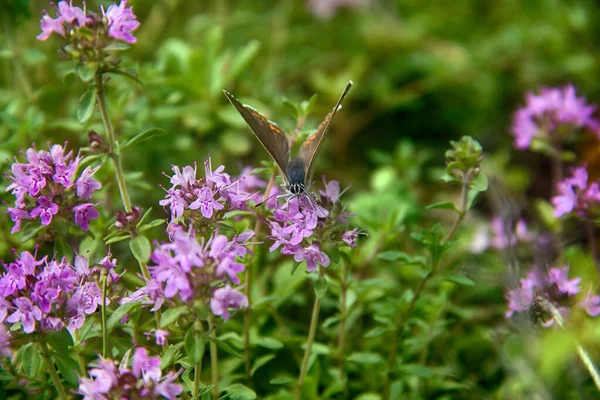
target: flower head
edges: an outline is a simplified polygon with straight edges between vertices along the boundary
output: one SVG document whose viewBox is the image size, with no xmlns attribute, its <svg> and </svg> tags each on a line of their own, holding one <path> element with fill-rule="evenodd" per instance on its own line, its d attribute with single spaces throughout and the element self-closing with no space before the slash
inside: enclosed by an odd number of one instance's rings
<svg viewBox="0 0 600 400">
<path fill-rule="evenodd" d="M 140 24 L 137 20 L 132 7 L 127 8 L 128 0 L 122 0 L 118 6 L 114 4 L 109 6 L 106 11 L 105 15 L 108 21 L 108 35 L 115 39 L 130 43 L 134 43 L 137 41 L 132 32 L 138 28 Z"/>
<path fill-rule="evenodd" d="M 248 300 L 245 295 L 232 288 L 228 284 L 225 287 L 217 289 L 213 294 L 210 304 L 212 312 L 217 316 L 221 316 L 224 320 L 228 320 L 231 316 L 230 311 L 248 307 Z"/>
<path fill-rule="evenodd" d="M 552 198 L 552 202 L 554 206 L 554 216 L 561 217 L 574 211 L 580 216 L 584 216 L 589 208 L 600 204 L 600 187 L 597 182 L 589 183 L 587 170 L 585 165 L 574 169 L 571 176 L 562 181 L 557 184 L 559 194 Z"/>
</svg>

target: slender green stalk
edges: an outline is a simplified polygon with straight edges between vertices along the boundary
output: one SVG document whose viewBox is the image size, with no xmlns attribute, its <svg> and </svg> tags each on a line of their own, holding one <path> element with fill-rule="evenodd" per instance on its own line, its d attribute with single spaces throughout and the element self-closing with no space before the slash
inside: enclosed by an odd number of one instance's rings
<svg viewBox="0 0 600 400">
<path fill-rule="evenodd" d="M 201 381 L 202 363 L 203 358 L 202 356 L 198 362 L 199 363 L 196 363 L 194 371 L 194 379 L 192 397 L 193 395 L 193 400 L 198 400 L 199 398 L 199 390 Z M 199 330 L 203 331 L 202 322 L 198 321 L 195 326 L 194 328 L 198 328 Z"/>
<path fill-rule="evenodd" d="M 214 385 L 212 391 L 212 395 L 213 399 L 217 400 L 219 397 L 219 392 L 218 385 L 219 381 L 218 366 L 218 361 L 217 346 L 215 342 L 211 340 L 210 343 L 211 370 L 211 384 Z M 214 338 L 216 338 L 216 328 L 214 324 L 213 319 L 209 319 L 209 335 Z"/>
<path fill-rule="evenodd" d="M 106 321 L 106 302 L 107 294 L 108 278 L 108 274 L 106 270 L 103 270 L 101 274 L 102 288 L 102 305 L 101 310 L 102 332 L 103 341 L 102 344 L 102 354 L 105 359 L 107 357 L 108 341 L 108 329 Z"/>
<path fill-rule="evenodd" d="M 294 400 L 300 400 L 304 381 L 308 368 L 308 362 L 310 357 L 311 351 L 315 336 L 319 314 L 320 308 L 320 301 L 319 297 L 315 295 L 315 300 L 313 308 L 307 341 L 304 355 L 299 376 L 295 390 L 294 395 Z"/>
<path fill-rule="evenodd" d="M 245 271 L 245 294 L 248 300 L 248 306 L 244 312 L 244 350 L 245 372 L 249 383 L 251 379 L 251 353 L 250 336 L 252 300 L 251 293 L 252 295 L 252 270 L 256 268 L 248 266 Z M 277 174 L 275 170 L 268 182 L 265 192 L 261 201 L 262 202 L 266 201 L 268 198 L 275 181 Z M 262 219 L 258 216 L 254 228 L 255 237 L 257 238 L 262 227 Z M 256 262 L 258 261 L 256 244 L 252 244 L 251 251 L 255 258 Z"/>
<path fill-rule="evenodd" d="M 40 348 L 42 357 L 50 374 L 59 396 L 60 400 L 67 400 L 68 398 L 64 387 L 60 381 L 59 377 L 53 362 L 50 357 L 47 345 L 43 338 L 42 338 L 39 343 Z"/>
<path fill-rule="evenodd" d="M 391 387 L 391 379 L 390 375 L 395 368 L 395 362 L 401 335 L 404 328 L 405 323 L 414 310 L 422 292 L 426 284 L 435 274 L 440 265 L 441 257 L 435 257 L 432 261 L 432 268 L 420 282 L 406 310 L 400 312 L 397 318 L 398 322 L 392 338 L 392 344 L 388 358 L 388 370 L 384 378 L 384 399 L 389 399 Z M 458 212 L 456 219 L 445 238 L 442 240 L 441 245 L 448 243 L 454 236 L 460 224 L 465 218 L 467 211 L 469 184 L 465 177 L 461 191 L 461 207 Z"/>
<path fill-rule="evenodd" d="M 344 356 L 345 336 L 345 326 L 347 309 L 346 308 L 347 296 L 348 282 L 347 284 L 348 271 L 348 267 L 345 262 L 342 262 L 343 270 L 341 276 L 341 291 L 340 302 L 341 300 L 340 309 L 340 324 L 338 340 L 338 352 L 340 359 L 340 364 L 343 365 Z"/>
<path fill-rule="evenodd" d="M 76 353 L 81 374 L 83 376 L 86 374 L 87 368 L 85 360 L 82 353 L 78 350 L 76 350 Z M 78 332 L 76 329 L 73 333 L 73 337 L 76 342 L 80 344 L 78 336 Z"/>
<path fill-rule="evenodd" d="M 115 153 L 114 148 L 116 141 L 112 124 L 109 114 L 105 96 L 102 72 L 99 68 L 94 77 L 94 80 L 96 92 L 96 98 L 106 132 L 107 138 L 107 143 L 110 157 L 113 161 L 117 182 L 124 208 L 127 213 L 132 212 L 132 207 L 131 202 L 127 188 L 125 179 L 121 164 L 120 155 Z"/>
</svg>

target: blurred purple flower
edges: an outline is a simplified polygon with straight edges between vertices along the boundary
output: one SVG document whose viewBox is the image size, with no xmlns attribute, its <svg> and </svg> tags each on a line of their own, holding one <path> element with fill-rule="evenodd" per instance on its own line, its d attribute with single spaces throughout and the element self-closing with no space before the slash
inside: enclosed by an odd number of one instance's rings
<svg viewBox="0 0 600 400">
<path fill-rule="evenodd" d="M 10 336 L 9 332 L 4 325 L 0 323 L 0 357 L 10 357 L 11 355 L 11 349 Z"/>
<path fill-rule="evenodd" d="M 350 248 L 352 248 L 356 247 L 356 242 L 360 233 L 358 229 L 356 227 L 355 229 L 348 231 L 344 232 L 341 237 L 343 242 L 347 244 Z"/>
<path fill-rule="evenodd" d="M 526 105 L 514 114 L 511 130 L 515 140 L 515 147 L 522 150 L 529 148 L 534 137 L 550 136 L 560 125 L 566 125 L 577 129 L 586 128 L 592 130 L 600 137 L 600 122 L 592 116 L 597 107 L 586 104 L 586 99 L 577 97 L 574 85 L 568 85 L 562 88 L 542 88 L 539 95 L 531 93 L 526 93 Z"/>
<path fill-rule="evenodd" d="M 600 185 L 596 182 L 588 183 L 588 172 L 584 165 L 573 170 L 572 176 L 562 181 L 557 184 L 559 194 L 552 198 L 552 202 L 554 206 L 554 216 L 561 217 L 571 212 L 575 211 L 578 216 L 583 217 L 591 206 L 597 206 L 600 202 Z"/>
<path fill-rule="evenodd" d="M 541 296 L 550 301 L 563 313 L 568 313 L 575 297 L 581 290 L 580 286 L 582 279 L 577 277 L 569 279 L 568 275 L 569 271 L 569 267 L 564 267 L 560 268 L 552 267 L 545 273 L 538 268 L 534 268 L 530 270 L 526 277 L 520 280 L 519 288 L 506 291 L 506 296 L 508 303 L 508 310 L 506 313 L 506 318 L 512 317 L 515 312 L 522 312 L 528 310 L 536 296 Z M 590 291 L 585 299 L 575 305 L 585 310 L 590 316 L 594 317 L 600 314 L 600 296 L 594 295 Z"/>
<path fill-rule="evenodd" d="M 118 6 L 114 4 L 109 6 L 106 11 L 105 15 L 108 21 L 108 35 L 114 38 L 131 44 L 136 43 L 137 40 L 132 32 L 138 28 L 140 24 L 137 20 L 135 15 L 132 10 L 133 7 L 126 8 L 127 6 L 128 0 L 122 0 Z"/>
<path fill-rule="evenodd" d="M 40 22 L 40 26 L 42 31 L 36 38 L 39 40 L 44 41 L 48 39 L 53 33 L 55 33 L 63 37 L 65 36 L 64 28 L 63 23 L 65 22 L 63 18 L 59 16 L 56 18 L 51 18 L 48 14 L 44 14 Z"/>
<path fill-rule="evenodd" d="M 100 165 L 93 169 L 88 166 L 82 173 L 75 183 L 77 195 L 84 200 L 89 200 L 92 196 L 94 192 L 102 187 L 102 186 L 99 182 L 92 178 L 97 171 L 100 167 Z"/>
<path fill-rule="evenodd" d="M 221 317 L 225 320 L 227 320 L 231 317 L 230 310 L 237 310 L 248 307 L 248 300 L 246 296 L 231 287 L 231 286 L 227 285 L 226 286 L 218 289 L 213 293 L 213 296 L 210 302 L 211 309 L 214 314 Z"/>
<path fill-rule="evenodd" d="M 337 13 L 339 8 L 345 7 L 352 8 L 365 8 L 368 4 L 368 0 L 308 0 L 308 5 L 312 13 L 319 18 L 326 20 L 331 18 Z"/>
<path fill-rule="evenodd" d="M 311 245 L 305 248 L 301 248 L 296 251 L 294 255 L 294 260 L 297 262 L 306 261 L 307 267 L 307 272 L 312 272 L 316 271 L 317 264 L 325 267 L 329 266 L 330 262 L 329 257 L 325 253 L 321 251 L 317 243 L 312 243 Z"/>
</svg>

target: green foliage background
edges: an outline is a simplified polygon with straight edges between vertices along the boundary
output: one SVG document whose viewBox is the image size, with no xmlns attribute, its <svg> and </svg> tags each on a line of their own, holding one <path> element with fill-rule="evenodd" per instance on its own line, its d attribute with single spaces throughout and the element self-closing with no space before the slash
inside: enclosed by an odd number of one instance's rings
<svg viewBox="0 0 600 400">
<path fill-rule="evenodd" d="M 349 78 L 356 82 L 334 122 L 316 167 L 319 187 L 321 174 L 353 187 L 347 195 L 357 224 L 370 233 L 353 257 L 353 286 L 348 304 L 349 394 L 335 387 L 340 368 L 326 343 L 336 340 L 336 303 L 333 297 L 323 301 L 323 322 L 317 337 L 320 362 L 314 363 L 307 385 L 323 394 L 321 398 L 378 399 L 385 357 L 378 352 L 389 344 L 388 330 L 399 307 L 405 307 L 424 270 L 414 259 L 399 263 L 398 257 L 382 251 L 414 253 L 420 246 L 410 239 L 410 233 L 437 223 L 450 225 L 452 215 L 441 210 L 425 211 L 421 206 L 459 195 L 440 181 L 447 142 L 468 134 L 479 140 L 487 157 L 485 174 L 497 175 L 512 193 L 522 193 L 527 205 L 549 193 L 545 160 L 512 150 L 512 138 L 508 133 L 512 113 L 523 101 L 523 93 L 544 86 L 574 84 L 592 101 L 599 99 L 600 66 L 598 62 L 600 11 L 597 1 L 513 0 L 479 1 L 371 0 L 366 8 L 343 8 L 327 21 L 313 15 L 305 1 L 202 1 L 163 0 L 131 2 L 142 25 L 136 33 L 139 42 L 123 54 L 122 66 L 135 70 L 143 85 L 115 75 L 107 85 L 110 111 L 121 141 L 154 126 L 166 130 L 123 156 L 135 204 L 154 209 L 155 218 L 166 217 L 157 204 L 168 181 L 162 174 L 173 164 L 182 166 L 201 161 L 210 153 L 214 165 L 225 164 L 229 173 L 237 173 L 244 165 L 256 166 L 268 157 L 220 90 L 225 88 L 290 131 L 297 124 L 283 97 L 299 102 L 317 93 L 316 108 L 303 128 L 309 134 L 333 105 Z M 469 279 L 440 277 L 422 297 L 401 347 L 402 373 L 393 386 L 398 397 L 433 398 L 593 398 L 593 385 L 573 355 L 573 345 L 557 332 L 535 340 L 532 333 L 516 335 L 504 318 L 505 262 L 499 254 L 469 255 L 463 240 L 446 263 L 449 270 Z M 86 85 L 68 73 L 73 63 L 57 59 L 58 38 L 36 41 L 44 1 L 1 0 L 0 105 L 0 168 L 6 171 L 19 149 L 67 141 L 71 150 L 87 146 L 87 130 L 104 131 L 97 114 L 83 127 L 76 119 L 77 102 Z M 311 292 L 302 275 L 289 276 L 289 262 L 261 272 L 262 285 L 277 299 L 275 316 L 263 309 L 255 337 L 265 354 L 254 378 L 256 393 L 279 398 L 273 387 L 297 373 L 290 345 L 303 342 L 309 317 Z M 4 215 L 0 220 L 0 258 L 11 259 L 11 249 L 28 247 L 8 233 L 13 223 Z M 584 276 L 595 269 L 577 244 L 568 251 L 574 272 Z M 489 219 L 491 205 L 482 199 L 462 235 L 468 241 L 477 222 Z M 580 332 L 599 357 L 598 327 L 583 323 Z M 109 186 L 102 201 L 106 210 L 118 209 L 118 192 Z M 284 334 L 273 318 L 283 315 L 289 331 Z M 103 182 L 111 182 L 112 172 L 108 166 L 100 172 Z M 119 261 L 127 265 L 130 255 L 125 251 Z M 230 360 L 226 367 L 234 371 L 238 364 Z"/>
</svg>

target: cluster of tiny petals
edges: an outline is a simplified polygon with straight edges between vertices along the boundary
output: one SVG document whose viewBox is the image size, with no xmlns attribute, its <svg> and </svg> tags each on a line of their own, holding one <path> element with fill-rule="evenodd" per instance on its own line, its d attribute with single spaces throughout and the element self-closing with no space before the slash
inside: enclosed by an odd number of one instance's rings
<svg viewBox="0 0 600 400">
<path fill-rule="evenodd" d="M 245 209 L 249 200 L 257 201 L 257 193 L 249 193 L 253 188 L 261 186 L 263 182 L 256 179 L 246 170 L 240 179 L 233 181 L 230 175 L 224 172 L 224 166 L 220 166 L 212 172 L 210 157 L 205 162 L 205 177 L 201 179 L 196 179 L 197 171 L 196 166 L 186 166 L 181 169 L 177 166 L 172 167 L 173 174 L 170 178 L 171 188 L 167 190 L 167 196 L 158 203 L 164 207 L 169 207 L 172 220 L 183 217 L 187 210 L 191 218 L 197 218 L 212 219 L 218 211 L 224 210 L 228 211 Z"/>
<path fill-rule="evenodd" d="M 533 241 L 534 235 L 528 231 L 527 223 L 521 218 L 513 224 L 507 225 L 504 219 L 498 216 L 494 216 L 491 221 L 491 232 L 489 227 L 485 225 L 480 226 L 476 231 L 470 246 L 470 250 L 474 253 L 480 253 L 489 248 L 501 250 L 510 246 L 514 246 L 520 243 L 527 243 Z"/>
<path fill-rule="evenodd" d="M 46 40 L 54 33 L 64 38 L 68 32 L 79 27 L 90 27 L 94 25 L 96 19 L 86 15 L 85 11 L 79 7 L 72 5 L 72 1 L 67 1 L 63 0 L 58 2 L 55 18 L 50 17 L 46 11 L 40 22 L 40 26 L 42 31 L 37 37 L 38 40 Z M 106 25 L 106 30 L 108 37 L 130 43 L 135 43 L 136 39 L 132 32 L 138 28 L 140 24 L 136 19 L 131 7 L 127 8 L 128 0 L 122 0 L 119 5 L 113 4 L 108 7 L 106 12 L 102 11 L 104 17 L 103 21 Z"/>
<path fill-rule="evenodd" d="M 154 265 L 149 267 L 151 279 L 146 285 L 127 298 L 122 302 L 139 301 L 152 306 L 153 311 L 159 310 L 165 300 L 177 298 L 187 303 L 195 299 L 206 301 L 211 300 L 211 308 L 215 314 L 227 320 L 230 316 L 229 309 L 247 308 L 247 300 L 244 295 L 231 288 L 229 284 L 240 284 L 239 274 L 244 271 L 245 266 L 237 260 L 250 252 L 248 242 L 255 234 L 251 231 L 246 231 L 231 239 L 219 234 L 214 234 L 204 245 L 198 242 L 192 230 L 186 231 L 182 228 L 175 226 L 170 233 L 171 241 L 157 246 L 150 257 Z"/>
<path fill-rule="evenodd" d="M 95 367 L 90 369 L 88 373 L 91 378 L 80 378 L 79 382 L 78 393 L 82 395 L 84 400 L 137 398 L 152 399 L 164 398 L 174 400 L 184 391 L 180 384 L 174 383 L 179 373 L 170 372 L 164 376 L 160 368 L 161 359 L 159 356 L 151 357 L 146 349 L 138 346 L 134 351 L 131 369 L 127 367 L 127 358 L 118 367 L 115 361 L 108 359 L 100 359 Z M 125 358 L 130 357 L 128 352 Z"/>
<path fill-rule="evenodd" d="M 592 206 L 600 204 L 600 185 L 596 182 L 588 183 L 588 173 L 585 165 L 574 169 L 572 175 L 557 184 L 558 194 L 551 199 L 554 206 L 554 216 L 561 217 L 574 211 L 580 216 L 584 216 L 587 210 Z"/>
<path fill-rule="evenodd" d="M 80 161 L 79 157 L 73 158 L 72 152 L 66 153 L 62 145 L 52 145 L 49 152 L 44 150 L 28 149 L 24 155 L 27 162 L 21 163 L 17 161 L 11 166 L 11 173 L 7 175 L 11 183 L 6 189 L 15 196 L 15 207 L 8 207 L 7 213 L 15 224 L 10 233 L 19 232 L 23 220 L 39 220 L 42 225 L 49 225 L 57 214 L 63 215 L 74 222 L 83 229 L 87 231 L 91 220 L 99 216 L 98 211 L 94 208 L 97 204 L 90 202 L 95 191 L 101 188 L 101 184 L 92 177 L 99 167 L 93 168 L 88 166 L 77 178 L 75 174 Z"/>
<path fill-rule="evenodd" d="M 546 136 L 561 126 L 569 126 L 577 129 L 586 128 L 591 130 L 600 136 L 600 122 L 593 115 L 597 107 L 587 104 L 585 97 L 577 97 L 574 86 L 570 85 L 561 88 L 543 88 L 538 95 L 529 92 L 526 96 L 526 105 L 515 113 L 511 130 L 515 139 L 514 143 L 516 148 L 523 150 L 528 148 L 535 137 Z"/>
<path fill-rule="evenodd" d="M 335 181 L 326 182 L 324 177 L 323 179 L 325 190 L 320 192 L 321 196 L 319 203 L 312 195 L 290 197 L 287 202 L 277 207 L 273 213 L 273 219 L 269 221 L 271 231 L 270 236 L 274 241 L 270 248 L 271 252 L 279 249 L 282 255 L 293 255 L 296 262 L 306 261 L 307 272 L 314 272 L 319 265 L 325 267 L 329 266 L 330 260 L 326 253 L 322 250 L 318 240 L 313 239 L 314 232 L 325 225 L 326 218 L 330 213 L 325 207 L 333 207 L 339 204 L 339 198 L 347 189 L 341 192 L 339 182 Z M 352 248 L 356 246 L 356 242 L 360 233 L 358 229 L 351 229 L 340 234 L 340 242 Z M 336 219 L 342 226 L 347 224 L 346 218 L 352 215 L 341 211 Z"/>
<path fill-rule="evenodd" d="M 556 268 L 558 267 L 548 268 L 546 274 L 537 268 L 532 269 L 525 278 L 521 279 L 519 288 L 507 292 L 506 297 L 508 301 L 508 310 L 506 313 L 506 318 L 512 317 L 515 312 L 520 312 L 528 310 L 536 296 L 542 296 L 555 304 L 563 314 L 568 313 L 570 305 L 574 302 L 574 297 L 581 292 L 580 284 L 582 280 L 581 278 L 575 278 L 569 279 L 568 275 L 569 271 L 568 267 Z M 586 311 L 588 315 L 595 317 L 600 314 L 600 296 L 593 294 L 590 290 L 585 297 L 575 304 Z"/>
<path fill-rule="evenodd" d="M 48 257 L 44 257 L 39 260 L 29 252 L 23 251 L 15 261 L 4 266 L 5 271 L 0 277 L 0 323 L 11 324 L 20 323 L 23 331 L 28 334 L 35 331 L 52 330 L 60 330 L 66 326 L 71 332 L 80 328 L 85 321 L 86 316 L 96 311 L 102 300 L 102 292 L 99 286 L 91 277 L 95 270 L 89 268 L 88 260 L 82 256 L 77 256 L 73 265 L 65 258 L 59 260 L 53 259 L 48 262 Z"/>
</svg>

